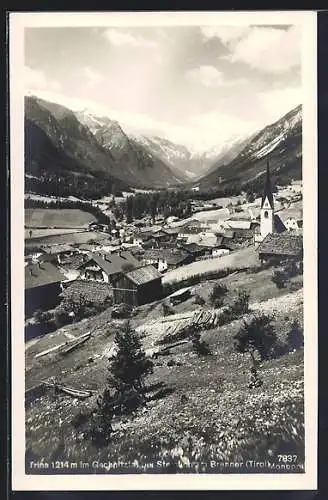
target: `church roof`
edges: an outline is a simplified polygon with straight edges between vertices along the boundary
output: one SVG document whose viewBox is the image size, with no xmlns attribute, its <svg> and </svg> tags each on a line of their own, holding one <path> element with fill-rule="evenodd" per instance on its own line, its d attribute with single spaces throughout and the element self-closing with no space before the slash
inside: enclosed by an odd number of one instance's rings
<svg viewBox="0 0 328 500">
<path fill-rule="evenodd" d="M 274 203 L 272 191 L 271 181 L 270 176 L 269 163 L 267 160 L 266 180 L 264 189 L 262 197 L 261 208 L 263 207 L 266 198 L 268 198 L 268 200 L 272 209 L 274 208 Z"/>
</svg>

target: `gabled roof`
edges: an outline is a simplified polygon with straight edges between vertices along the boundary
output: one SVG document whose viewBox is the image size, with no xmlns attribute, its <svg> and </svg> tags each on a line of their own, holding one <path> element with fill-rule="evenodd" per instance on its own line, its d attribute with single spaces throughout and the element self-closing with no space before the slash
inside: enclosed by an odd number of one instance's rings
<svg viewBox="0 0 328 500">
<path fill-rule="evenodd" d="M 156 279 L 161 278 L 161 274 L 151 265 L 146 265 L 148 266 L 143 266 L 123 274 L 136 285 L 141 285 L 147 283 Z"/>
<path fill-rule="evenodd" d="M 187 244 L 184 244 L 183 247 L 188 253 L 195 253 L 202 252 L 206 251 L 206 247 L 198 245 L 197 243 L 191 243 Z"/>
<path fill-rule="evenodd" d="M 67 278 L 60 271 L 56 266 L 49 262 L 45 262 L 41 264 L 27 265 L 25 268 L 25 289 L 30 289 L 54 283 L 59 283 L 65 280 Z"/>
<path fill-rule="evenodd" d="M 103 257 L 96 254 L 91 255 L 87 262 L 83 263 L 79 268 L 86 266 L 89 262 L 94 261 L 108 276 L 119 273 L 124 270 L 124 264 L 130 264 L 136 267 L 140 265 L 140 263 L 130 252 L 124 251 L 119 254 L 115 253 L 110 254 Z"/>
<path fill-rule="evenodd" d="M 303 239 L 301 235 L 292 234 L 288 232 L 286 232 L 279 234 L 275 233 L 268 234 L 258 248 L 258 253 L 261 254 L 273 255 L 294 256 L 300 256 L 303 251 Z"/>
</svg>

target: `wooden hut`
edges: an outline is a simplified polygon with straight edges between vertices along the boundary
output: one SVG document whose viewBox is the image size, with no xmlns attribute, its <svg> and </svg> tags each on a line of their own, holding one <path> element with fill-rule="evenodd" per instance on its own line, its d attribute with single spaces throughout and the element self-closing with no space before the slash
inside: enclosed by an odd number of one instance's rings
<svg viewBox="0 0 328 500">
<path fill-rule="evenodd" d="M 163 293 L 162 284 L 162 275 L 157 271 L 153 265 L 146 265 L 122 274 L 115 279 L 113 286 L 114 304 L 125 303 L 132 306 L 136 306 L 155 301 L 161 298 Z"/>
</svg>

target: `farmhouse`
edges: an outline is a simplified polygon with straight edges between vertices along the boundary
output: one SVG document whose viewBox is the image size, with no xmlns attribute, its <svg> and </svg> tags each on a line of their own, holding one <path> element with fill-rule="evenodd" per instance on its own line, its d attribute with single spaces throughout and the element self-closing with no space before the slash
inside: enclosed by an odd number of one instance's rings
<svg viewBox="0 0 328 500">
<path fill-rule="evenodd" d="M 113 281 L 114 304 L 125 303 L 134 306 L 138 306 L 147 303 L 152 302 L 161 298 L 163 293 L 162 284 L 162 278 L 160 273 L 151 265 L 147 265 L 124 273 L 122 273 L 115 277 Z"/>
<path fill-rule="evenodd" d="M 126 251 L 115 254 L 107 254 L 103 256 L 95 254 L 92 254 L 88 260 L 79 267 L 80 275 L 79 274 L 80 279 L 100 281 L 108 283 L 112 283 L 113 279 L 119 275 L 126 268 L 134 268 L 140 266 L 139 261 L 129 252 Z"/>
<path fill-rule="evenodd" d="M 143 264 L 146 265 L 151 264 L 155 266 L 158 271 L 163 273 L 169 269 L 174 269 L 182 265 L 188 264 L 194 260 L 193 256 L 186 252 L 180 249 L 174 248 L 176 249 L 155 249 L 145 250 L 143 257 Z"/>
<path fill-rule="evenodd" d="M 45 262 L 25 266 L 25 315 L 28 317 L 32 315 L 36 310 L 41 309 L 46 310 L 55 307 L 59 301 L 59 295 L 62 290 L 61 284 L 66 278 L 51 262 Z"/>
<path fill-rule="evenodd" d="M 288 232 L 283 233 L 274 233 L 268 234 L 258 248 L 258 254 L 262 264 L 269 262 L 274 264 L 278 264 L 290 259 L 297 261 L 303 260 L 303 239 L 301 235 L 295 235 Z"/>
</svg>

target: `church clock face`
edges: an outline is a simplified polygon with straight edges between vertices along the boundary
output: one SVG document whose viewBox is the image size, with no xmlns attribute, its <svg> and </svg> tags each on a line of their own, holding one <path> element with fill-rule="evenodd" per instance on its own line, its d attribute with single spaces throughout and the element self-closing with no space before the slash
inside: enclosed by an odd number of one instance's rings
<svg viewBox="0 0 328 500">
<path fill-rule="evenodd" d="M 268 218 L 268 211 L 265 211 L 264 213 L 264 217 L 267 218 Z"/>
</svg>

